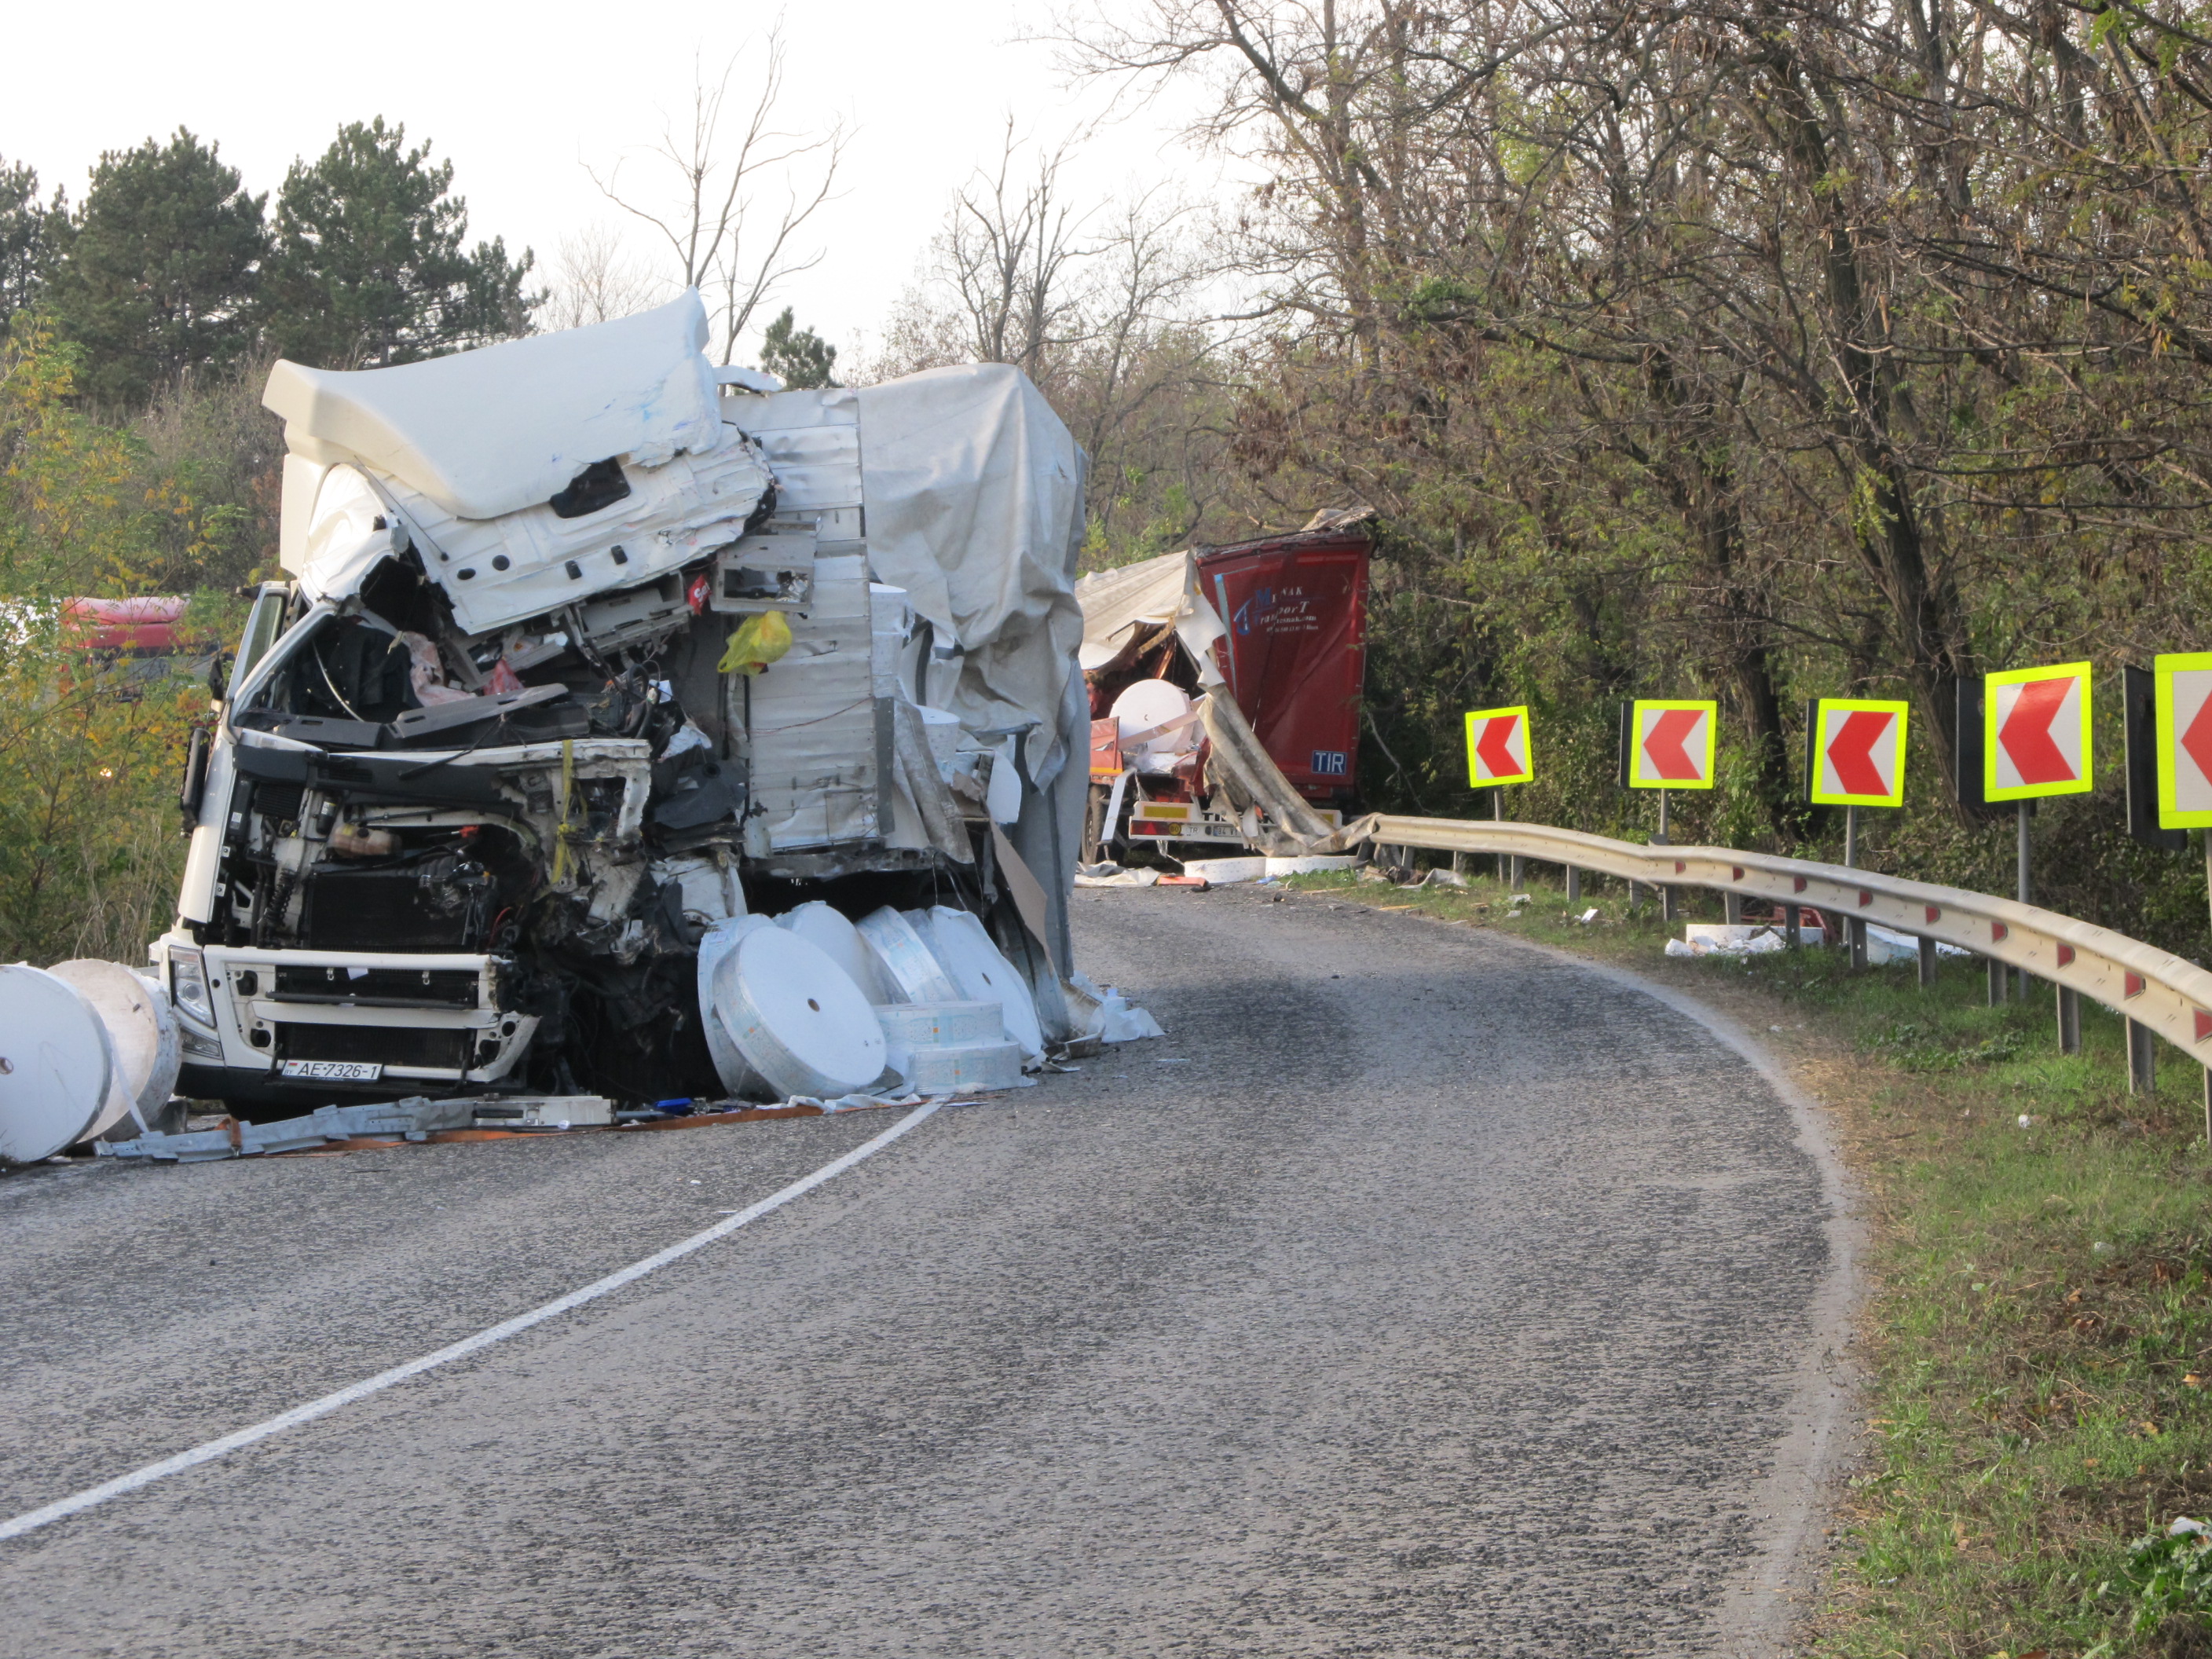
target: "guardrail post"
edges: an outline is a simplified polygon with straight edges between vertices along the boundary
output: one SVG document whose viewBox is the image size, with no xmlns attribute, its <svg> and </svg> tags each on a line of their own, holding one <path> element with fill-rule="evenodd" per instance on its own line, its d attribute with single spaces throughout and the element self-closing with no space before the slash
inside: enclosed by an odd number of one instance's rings
<svg viewBox="0 0 2212 1659">
<path fill-rule="evenodd" d="M 1848 965 L 1854 971 L 1863 970 L 1868 965 L 1868 950 L 1866 924 L 1863 918 L 1850 916 L 1843 919 L 1848 950 Z M 1846 807 L 1844 863 L 1846 867 L 1856 868 L 1858 830 L 1858 808 L 1854 805 Z"/>
<path fill-rule="evenodd" d="M 2212 1066 L 2204 1068 L 2204 1101 L 2205 1135 L 2208 1147 L 2212 1147 Z"/>
<path fill-rule="evenodd" d="M 2030 858 L 2030 827 L 2033 802 L 2024 799 L 2016 803 L 2016 899 L 2023 906 L 2031 903 Z M 2029 999 L 2031 977 L 2026 968 L 2018 969 L 2020 998 L 2024 1003 Z"/>
<path fill-rule="evenodd" d="M 1793 902 L 1783 906 L 1785 942 L 1789 948 L 1795 950 L 1802 947 L 1801 919 L 1801 908 Z"/>
<path fill-rule="evenodd" d="M 1525 859 L 1523 855 L 1515 854 L 1510 860 L 1510 889 L 1516 890 L 1522 887 L 1524 879 Z"/>
<path fill-rule="evenodd" d="M 1579 902 L 1582 897 L 1580 879 L 1581 872 L 1578 867 L 1568 865 L 1565 868 L 1565 897 L 1570 904 Z"/>
<path fill-rule="evenodd" d="M 2008 966 L 1994 957 L 1985 958 L 1988 982 L 1988 1005 L 1992 1007 L 2002 1006 L 2007 1000 L 2009 970 Z"/>
<path fill-rule="evenodd" d="M 1936 941 L 1932 938 L 1923 936 L 1917 939 L 1917 975 L 1919 987 L 1925 991 L 1936 985 L 1938 961 Z"/>
<path fill-rule="evenodd" d="M 1455 851 L 1451 855 L 1451 872 L 1455 876 L 1465 877 L 1467 854 L 1462 852 Z"/>
<path fill-rule="evenodd" d="M 2153 1093 L 2154 1079 L 2154 1035 L 2151 1028 L 2130 1018 L 2126 1021 L 2129 1093 L 2147 1097 Z"/>
<path fill-rule="evenodd" d="M 2081 1048 L 2079 996 L 2071 988 L 2061 985 L 2056 988 L 2056 1007 L 2058 1047 L 2060 1053 L 2067 1054 L 2079 1054 Z"/>
<path fill-rule="evenodd" d="M 1679 919 L 1676 888 L 1671 884 L 1660 888 L 1662 921 L 1671 924 Z"/>
<path fill-rule="evenodd" d="M 1739 893 L 1730 890 L 1723 893 L 1724 920 L 1730 926 L 1741 925 L 1742 921 L 1742 898 Z"/>
</svg>

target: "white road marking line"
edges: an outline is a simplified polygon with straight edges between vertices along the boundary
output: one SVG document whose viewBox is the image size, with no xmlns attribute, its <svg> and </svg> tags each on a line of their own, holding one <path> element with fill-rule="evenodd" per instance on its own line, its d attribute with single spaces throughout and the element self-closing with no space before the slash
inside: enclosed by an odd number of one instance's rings
<svg viewBox="0 0 2212 1659">
<path fill-rule="evenodd" d="M 629 1285 L 793 1200 L 880 1151 L 939 1109 L 942 1101 L 921 1105 L 873 1139 L 779 1191 L 711 1227 L 586 1286 L 464 1340 L 264 1421 L 149 1465 L 100 1485 L 0 1522 L 0 1540 L 18 1537 L 331 1413 L 404 1381 L 477 1352 Z"/>
</svg>

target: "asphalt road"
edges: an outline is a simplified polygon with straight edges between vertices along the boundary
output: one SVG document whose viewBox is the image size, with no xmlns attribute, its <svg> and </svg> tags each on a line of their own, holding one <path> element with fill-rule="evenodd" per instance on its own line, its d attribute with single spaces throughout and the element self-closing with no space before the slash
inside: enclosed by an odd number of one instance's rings
<svg viewBox="0 0 2212 1659">
<path fill-rule="evenodd" d="M 0 1655 L 1717 1655 L 1773 1651 L 1816 1538 L 1839 1414 L 1849 1237 L 1808 1111 L 1705 1024 L 1622 979 L 1472 930 L 1250 890 L 1079 894 L 1082 965 L 1139 995 L 1170 1030 L 1022 1093 L 939 1115 L 821 1188 L 630 1287 L 459 1363 L 0 1547 Z M 460 1339 L 691 1234 L 881 1133 L 888 1113 L 756 1125 L 157 1168 L 45 1167 L 0 1181 L 0 1518 L 33 1509 Z"/>
</svg>

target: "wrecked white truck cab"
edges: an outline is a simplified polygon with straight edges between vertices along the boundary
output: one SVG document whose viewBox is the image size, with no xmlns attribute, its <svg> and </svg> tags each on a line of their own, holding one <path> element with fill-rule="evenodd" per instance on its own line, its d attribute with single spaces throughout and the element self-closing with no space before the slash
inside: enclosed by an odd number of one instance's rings
<svg viewBox="0 0 2212 1659">
<path fill-rule="evenodd" d="M 697 945 L 718 923 L 822 897 L 854 920 L 881 906 L 950 905 L 977 915 L 1054 1025 L 1069 961 L 1066 908 L 1084 807 L 1087 710 L 1075 659 L 1083 624 L 1070 585 L 1082 526 L 1083 455 L 1032 386 L 1004 365 L 943 369 L 860 390 L 748 392 L 749 374 L 709 364 L 702 306 L 690 295 L 639 317 L 393 368 L 341 374 L 277 364 L 264 399 L 286 422 L 281 561 L 291 580 L 260 590 L 210 729 L 195 746 L 184 796 L 191 840 L 175 924 L 153 949 L 185 1032 L 184 1092 L 257 1113 L 344 1097 L 503 1090 L 599 1094 L 632 1102 L 730 1092 L 702 1026 Z"/>
</svg>

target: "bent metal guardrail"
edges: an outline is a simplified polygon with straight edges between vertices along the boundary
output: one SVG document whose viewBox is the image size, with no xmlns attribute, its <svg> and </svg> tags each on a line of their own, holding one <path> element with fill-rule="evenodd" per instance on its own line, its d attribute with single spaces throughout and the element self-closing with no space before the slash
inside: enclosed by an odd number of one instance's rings
<svg viewBox="0 0 2212 1659">
<path fill-rule="evenodd" d="M 1364 842 L 1447 852 L 1515 855 L 1654 885 L 1702 887 L 1865 920 L 1906 934 L 1960 946 L 2095 1000 L 2171 1042 L 2200 1066 L 2212 1061 L 2212 971 L 2113 931 L 2016 901 L 1845 866 L 1712 848 L 1635 844 L 1578 831 L 1516 822 L 1435 819 L 1376 814 L 1347 826 L 1331 839 L 1345 847 Z M 2212 1073 L 2207 1073 L 2208 1112 L 2212 1112 Z"/>
</svg>

